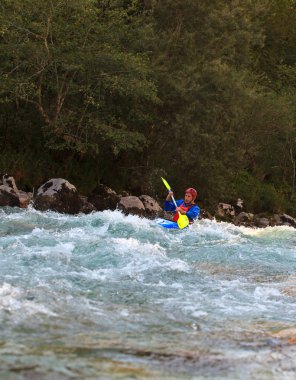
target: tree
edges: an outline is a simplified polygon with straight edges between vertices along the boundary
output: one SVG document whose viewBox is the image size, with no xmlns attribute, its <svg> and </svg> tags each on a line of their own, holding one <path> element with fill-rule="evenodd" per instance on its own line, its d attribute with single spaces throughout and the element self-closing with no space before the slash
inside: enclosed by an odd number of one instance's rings
<svg viewBox="0 0 296 380">
<path fill-rule="evenodd" d="M 129 15 L 130 7 L 121 2 L 113 2 L 89 0 L 74 0 L 70 2 L 63 0 L 4 1 L 0 5 L 2 17 L 2 29 L 0 47 L 0 58 L 2 62 L 0 92 L 2 101 L 22 107 L 26 104 L 31 105 L 38 114 L 47 146 L 55 150 L 65 149 L 95 156 L 103 152 L 112 156 L 126 150 L 141 150 L 145 142 L 145 129 L 149 121 L 148 107 L 157 101 L 156 88 L 150 78 L 149 67 L 144 53 L 133 51 L 132 29 L 136 25 L 129 26 L 134 21 Z"/>
</svg>

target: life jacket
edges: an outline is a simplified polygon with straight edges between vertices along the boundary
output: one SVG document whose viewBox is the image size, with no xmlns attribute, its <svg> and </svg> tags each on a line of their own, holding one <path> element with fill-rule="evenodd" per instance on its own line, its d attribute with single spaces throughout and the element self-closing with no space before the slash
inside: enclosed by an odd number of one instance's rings
<svg viewBox="0 0 296 380">
<path fill-rule="evenodd" d="M 187 206 L 185 206 L 185 202 L 183 201 L 181 205 L 179 207 L 183 210 L 187 212 L 194 206 L 195 206 L 195 204 L 191 204 Z M 177 221 L 179 217 L 179 213 L 177 212 L 176 212 L 173 218 L 173 221 L 176 222 L 177 222 Z M 189 222 L 192 223 L 192 221 Z"/>
</svg>

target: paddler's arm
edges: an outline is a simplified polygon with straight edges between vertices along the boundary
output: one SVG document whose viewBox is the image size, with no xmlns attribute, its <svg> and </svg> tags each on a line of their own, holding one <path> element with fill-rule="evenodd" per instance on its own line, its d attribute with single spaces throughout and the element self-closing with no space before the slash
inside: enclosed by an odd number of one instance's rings
<svg viewBox="0 0 296 380">
<path fill-rule="evenodd" d="M 174 206 L 173 202 L 166 200 L 164 203 L 164 211 L 175 211 L 175 204 Z"/>
<path fill-rule="evenodd" d="M 170 202 L 171 196 L 174 193 L 170 192 L 169 193 L 166 200 L 164 204 L 164 211 L 170 211 L 168 212 L 175 211 L 176 209 L 176 208 L 173 202 L 171 200 Z M 183 202 L 183 200 L 181 199 L 176 201 L 177 206 L 180 206 Z"/>
<path fill-rule="evenodd" d="M 173 211 L 175 210 L 175 206 L 173 202 L 171 200 L 173 193 L 174 192 L 170 191 L 169 192 L 165 201 L 164 206 L 164 211 Z"/>
<path fill-rule="evenodd" d="M 197 218 L 198 218 L 198 217 L 200 213 L 200 208 L 196 205 L 192 207 L 191 207 L 189 211 L 186 213 L 187 217 L 191 220 L 193 220 Z"/>
</svg>

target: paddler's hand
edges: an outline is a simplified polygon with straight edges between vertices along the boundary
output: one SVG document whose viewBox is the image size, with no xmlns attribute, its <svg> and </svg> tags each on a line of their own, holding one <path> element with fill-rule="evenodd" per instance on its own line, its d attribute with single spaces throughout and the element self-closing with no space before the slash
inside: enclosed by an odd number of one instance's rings
<svg viewBox="0 0 296 380">
<path fill-rule="evenodd" d="M 178 212 L 180 212 L 180 214 L 185 215 L 186 215 L 186 211 L 181 207 L 177 207 L 176 210 Z"/>
<path fill-rule="evenodd" d="M 170 191 L 169 192 L 166 199 L 167 201 L 171 201 L 172 195 L 173 197 L 173 193 L 174 192 Z"/>
</svg>

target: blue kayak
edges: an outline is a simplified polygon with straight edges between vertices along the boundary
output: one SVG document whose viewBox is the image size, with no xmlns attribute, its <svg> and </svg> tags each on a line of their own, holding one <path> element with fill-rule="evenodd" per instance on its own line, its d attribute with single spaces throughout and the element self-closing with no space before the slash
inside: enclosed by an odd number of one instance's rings
<svg viewBox="0 0 296 380">
<path fill-rule="evenodd" d="M 164 219 L 160 219 L 160 218 L 155 220 L 157 224 L 165 228 L 170 229 L 180 229 L 177 223 L 175 222 Z"/>
</svg>

